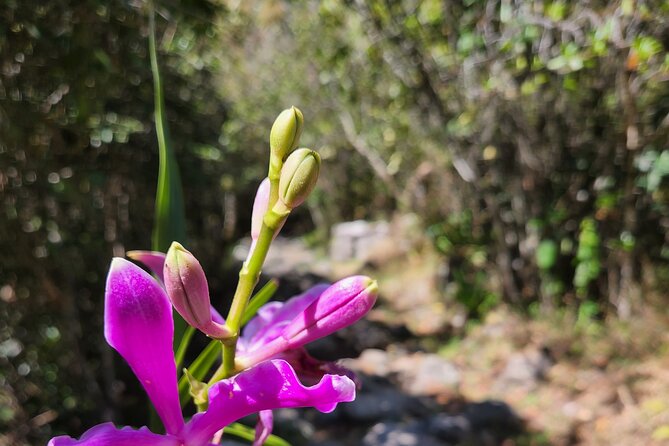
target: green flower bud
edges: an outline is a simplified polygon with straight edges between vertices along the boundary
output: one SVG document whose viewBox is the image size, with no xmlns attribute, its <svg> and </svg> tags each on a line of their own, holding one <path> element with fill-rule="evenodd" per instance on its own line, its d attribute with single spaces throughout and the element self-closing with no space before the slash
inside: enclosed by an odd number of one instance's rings
<svg viewBox="0 0 669 446">
<path fill-rule="evenodd" d="M 281 112 L 275 121 L 271 129 L 270 136 L 270 146 L 272 154 L 283 160 L 297 147 L 302 132 L 304 121 L 302 112 L 297 107 L 292 107 Z"/>
<path fill-rule="evenodd" d="M 292 209 L 300 205 L 307 198 L 314 188 L 318 178 L 321 160 L 319 155 L 314 151 L 305 148 L 301 148 L 294 151 L 287 159 L 282 169 L 279 184 L 279 199 L 288 209 Z"/>
</svg>

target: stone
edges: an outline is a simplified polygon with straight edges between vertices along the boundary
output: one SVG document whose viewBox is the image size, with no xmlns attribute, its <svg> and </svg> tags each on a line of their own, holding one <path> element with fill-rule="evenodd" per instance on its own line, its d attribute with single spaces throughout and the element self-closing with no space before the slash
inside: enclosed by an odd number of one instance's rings
<svg viewBox="0 0 669 446">
<path fill-rule="evenodd" d="M 370 222 L 362 220 L 355 220 L 357 221 L 345 222 L 334 225 L 331 232 L 330 253 L 331 260 L 339 262 L 343 262 L 355 260 L 360 261 L 366 261 L 369 254 L 377 243 L 388 237 L 391 228 L 387 222 Z"/>
<path fill-rule="evenodd" d="M 368 349 L 363 351 L 361 355 L 356 360 L 349 360 L 350 366 L 363 373 L 369 375 L 373 375 L 383 377 L 387 376 L 391 371 L 391 364 L 392 360 L 386 351 L 378 349 Z"/>
<path fill-rule="evenodd" d="M 411 399 L 411 398 L 392 388 L 381 389 L 369 391 L 365 391 L 369 386 L 365 386 L 361 392 L 357 395 L 356 400 L 341 407 L 347 417 L 358 422 L 372 422 L 392 420 L 399 420 L 414 410 L 413 406 L 417 403 Z"/>
<path fill-rule="evenodd" d="M 522 422 L 512 409 L 504 402 L 491 400 L 475 403 L 467 403 L 462 411 L 456 414 L 440 413 L 429 418 L 427 422 L 427 432 L 433 436 L 449 443 L 458 444 L 495 445 L 502 444 L 504 440 L 512 437 L 522 431 Z"/>
<path fill-rule="evenodd" d="M 428 421 L 428 432 L 434 436 L 450 443 L 458 444 L 464 442 L 466 438 L 470 437 L 472 433 L 471 423 L 464 415 L 453 415 L 442 413 L 434 416 Z"/>
<path fill-rule="evenodd" d="M 399 378 L 404 390 L 411 395 L 420 396 L 433 396 L 456 395 L 461 380 L 459 371 L 454 364 L 438 355 L 434 354 L 416 353 L 412 355 L 398 358 L 392 367 L 399 373 Z"/>
<path fill-rule="evenodd" d="M 363 446 L 443 446 L 446 444 L 427 433 L 423 424 L 415 422 L 408 425 L 404 425 L 400 423 L 386 422 L 382 422 L 373 426 L 364 437 L 362 443 Z"/>
<path fill-rule="evenodd" d="M 536 385 L 540 380 L 544 379 L 548 371 L 552 365 L 552 361 L 547 351 L 538 349 L 537 349 L 512 354 L 509 358 L 504 369 L 495 384 L 495 388 L 499 389 L 503 389 L 509 386 L 519 386 L 532 387 Z"/>
</svg>

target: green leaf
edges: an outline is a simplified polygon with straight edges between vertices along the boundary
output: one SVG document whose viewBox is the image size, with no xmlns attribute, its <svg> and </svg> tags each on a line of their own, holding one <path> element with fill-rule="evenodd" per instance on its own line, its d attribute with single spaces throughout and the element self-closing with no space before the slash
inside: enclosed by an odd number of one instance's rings
<svg viewBox="0 0 669 446">
<path fill-rule="evenodd" d="M 249 427 L 239 423 L 233 423 L 226 427 L 224 431 L 225 434 L 229 434 L 252 442 L 255 438 L 255 430 Z M 264 444 L 267 446 L 290 446 L 290 443 L 275 435 L 270 435 Z"/>
<path fill-rule="evenodd" d="M 241 325 L 246 325 L 257 312 L 259 308 L 267 302 L 275 293 L 278 287 L 278 280 L 272 279 L 256 293 L 256 295 L 251 298 L 243 315 Z"/>
<path fill-rule="evenodd" d="M 186 352 L 189 344 L 196 330 L 193 326 L 188 326 L 185 331 L 181 339 L 178 347 L 175 353 L 175 358 L 176 366 L 177 370 L 179 370 L 183 361 Z"/>
<path fill-rule="evenodd" d="M 185 216 L 181 182 L 177 163 L 171 145 L 165 115 L 164 99 L 158 63 L 155 36 L 155 18 L 152 3 L 149 12 L 149 50 L 154 86 L 154 112 L 159 151 L 159 171 L 155 207 L 155 218 L 152 239 L 152 250 L 166 253 L 172 241 L 177 241 L 185 243 Z M 187 325 L 183 319 L 177 312 L 173 310 L 174 320 L 174 350 L 178 350 Z"/>
<path fill-rule="evenodd" d="M 159 152 L 159 171 L 155 211 L 155 220 L 152 239 L 152 250 L 166 252 L 172 241 L 185 242 L 185 217 L 183 196 L 179 171 L 169 135 L 165 114 L 165 108 L 163 92 L 158 64 L 155 37 L 155 20 L 153 11 L 151 9 L 149 19 L 149 48 L 154 86 L 154 109 L 156 130 Z"/>
<path fill-rule="evenodd" d="M 188 368 L 189 373 L 196 379 L 202 381 L 208 372 L 212 367 L 216 361 L 221 355 L 221 346 L 220 341 L 212 340 L 198 356 Z M 184 373 L 179 380 L 179 396 L 182 407 L 184 407 L 190 398 L 190 392 L 188 377 Z"/>
</svg>

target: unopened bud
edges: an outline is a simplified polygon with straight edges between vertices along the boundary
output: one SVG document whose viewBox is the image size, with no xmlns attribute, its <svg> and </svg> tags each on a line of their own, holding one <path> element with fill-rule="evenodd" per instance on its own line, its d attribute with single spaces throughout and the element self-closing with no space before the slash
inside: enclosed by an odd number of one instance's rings
<svg viewBox="0 0 669 446">
<path fill-rule="evenodd" d="M 301 148 L 293 152 L 287 159 L 282 168 L 279 184 L 279 198 L 284 205 L 289 209 L 293 209 L 305 201 L 314 188 L 318 178 L 321 160 L 319 155 L 314 151 L 305 148 Z"/>
<path fill-rule="evenodd" d="M 219 323 L 213 321 L 208 286 L 205 274 L 197 259 L 179 243 L 173 242 L 167 253 L 163 272 L 166 292 L 172 304 L 178 313 L 191 325 L 212 338 L 221 339 L 229 336 L 229 330 Z"/>
<path fill-rule="evenodd" d="M 333 333 L 359 320 L 374 306 L 378 293 L 378 285 L 375 281 L 365 276 L 354 276 L 342 280 L 330 286 L 317 297 L 303 310 L 288 322 L 284 321 L 279 322 L 283 327 L 281 333 L 265 343 L 259 342 L 252 351 L 238 358 L 236 364 L 241 368 L 246 368 L 290 350 L 299 348 L 305 344 Z"/>
<path fill-rule="evenodd" d="M 377 282 L 365 276 L 353 276 L 337 282 L 328 288 L 287 326 L 282 335 L 288 342 L 291 348 L 295 348 L 335 332 L 358 321 L 374 306 L 378 293 L 378 287 Z"/>
<path fill-rule="evenodd" d="M 285 159 L 297 146 L 302 132 L 304 120 L 302 112 L 297 107 L 292 107 L 281 112 L 274 122 L 270 132 L 270 146 L 272 153 L 281 159 Z"/>
</svg>

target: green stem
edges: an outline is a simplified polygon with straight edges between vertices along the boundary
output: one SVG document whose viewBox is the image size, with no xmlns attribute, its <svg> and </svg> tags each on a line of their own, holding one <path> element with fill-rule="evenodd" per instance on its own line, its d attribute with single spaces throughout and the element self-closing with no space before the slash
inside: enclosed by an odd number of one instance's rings
<svg viewBox="0 0 669 446">
<path fill-rule="evenodd" d="M 222 364 L 209 381 L 210 385 L 224 378 L 231 376 L 236 372 L 235 361 L 236 344 L 238 339 L 242 321 L 247 304 L 259 279 L 260 273 L 275 233 L 289 214 L 290 210 L 280 204 L 270 209 L 265 215 L 260 233 L 251 257 L 243 265 L 239 275 L 239 280 L 228 316 L 226 320 L 226 326 L 230 331 L 231 337 L 222 341 L 223 345 Z"/>
<path fill-rule="evenodd" d="M 278 200 L 278 193 L 280 176 L 281 170 L 283 163 L 282 159 L 271 153 L 270 158 L 268 176 L 270 183 L 270 191 L 268 205 L 268 209 L 272 209 Z"/>
</svg>

